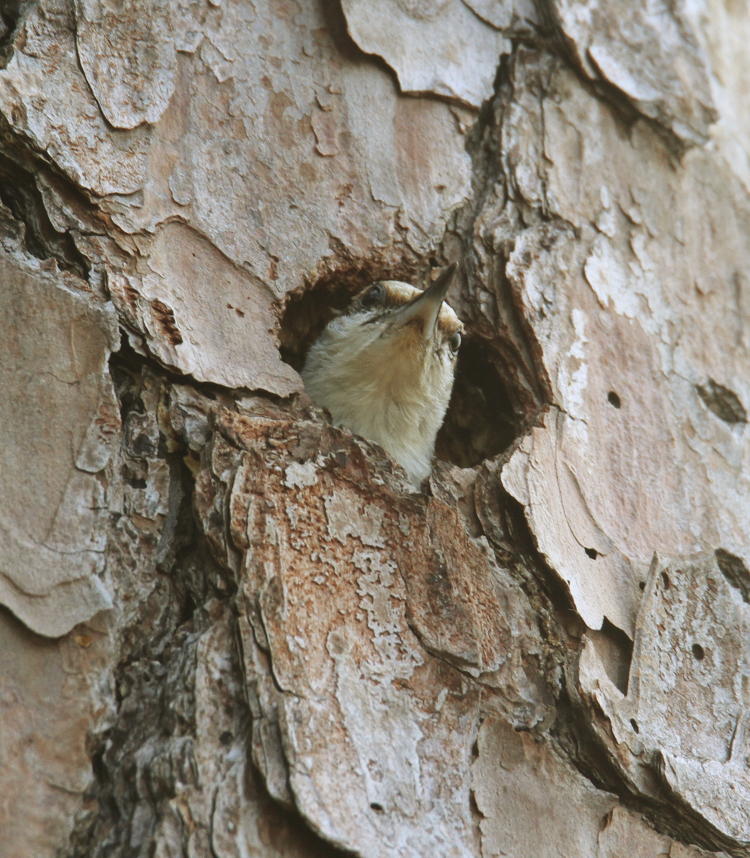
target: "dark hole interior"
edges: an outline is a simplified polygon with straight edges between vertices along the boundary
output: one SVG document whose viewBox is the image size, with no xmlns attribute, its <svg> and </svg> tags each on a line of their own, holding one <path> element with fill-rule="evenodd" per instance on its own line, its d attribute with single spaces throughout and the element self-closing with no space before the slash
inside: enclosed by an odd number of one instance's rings
<svg viewBox="0 0 750 858">
<path fill-rule="evenodd" d="M 636 721 L 637 720 L 630 718 L 630 723 L 635 733 L 638 734 L 639 732 L 639 727 Z"/>
<path fill-rule="evenodd" d="M 470 467 L 505 450 L 520 431 L 522 420 L 520 409 L 516 407 L 509 385 L 503 380 L 502 357 L 492 344 L 469 329 L 465 332 L 458 358 L 455 381 L 447 414 L 436 443 L 436 457 L 462 467 Z M 298 371 L 302 369 L 308 349 L 335 313 L 345 310 L 354 295 L 371 282 L 381 279 L 402 279 L 413 282 L 420 282 L 409 274 L 358 269 L 358 272 L 326 276 L 308 289 L 290 295 L 283 312 L 280 335 L 281 357 Z"/>
<path fill-rule="evenodd" d="M 692 651 L 693 655 L 697 660 L 702 661 L 705 656 L 705 651 L 703 647 L 699 644 L 695 643 L 692 647 Z"/>
<path fill-rule="evenodd" d="M 615 391 L 609 391 L 607 398 L 609 403 L 613 406 L 618 409 L 621 407 L 621 401 L 619 396 Z"/>
<path fill-rule="evenodd" d="M 510 392 L 492 358 L 492 351 L 489 344 L 467 330 L 460 348 L 453 390 L 446 417 L 437 438 L 436 449 L 437 457 L 462 467 L 469 467 L 498 454 L 510 445 L 520 429 L 520 420 L 513 407 Z"/>
<path fill-rule="evenodd" d="M 592 559 L 596 559 L 598 557 L 598 553 L 595 548 L 590 548 L 586 547 L 588 548 L 584 548 L 584 550 L 587 556 Z"/>
<path fill-rule="evenodd" d="M 283 312 L 280 333 L 280 350 L 282 359 L 300 373 L 309 348 L 335 314 L 345 309 L 354 295 L 376 278 L 365 273 L 361 276 L 351 275 L 340 280 L 331 277 L 323 278 L 311 288 L 293 293 L 289 296 Z"/>
<path fill-rule="evenodd" d="M 667 589 L 671 586 L 671 582 L 669 577 L 667 573 L 666 572 L 662 572 L 662 578 L 663 584 L 665 589 Z"/>
</svg>

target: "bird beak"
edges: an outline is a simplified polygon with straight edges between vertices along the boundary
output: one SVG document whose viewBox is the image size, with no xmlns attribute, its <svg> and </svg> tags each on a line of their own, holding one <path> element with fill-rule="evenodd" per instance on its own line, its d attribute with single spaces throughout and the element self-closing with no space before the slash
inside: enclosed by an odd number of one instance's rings
<svg viewBox="0 0 750 858">
<path fill-rule="evenodd" d="M 443 270 L 435 281 L 419 295 L 397 312 L 394 319 L 400 327 L 414 321 L 421 321 L 425 339 L 431 338 L 434 332 L 441 307 L 450 286 L 458 264 L 454 262 Z"/>
</svg>

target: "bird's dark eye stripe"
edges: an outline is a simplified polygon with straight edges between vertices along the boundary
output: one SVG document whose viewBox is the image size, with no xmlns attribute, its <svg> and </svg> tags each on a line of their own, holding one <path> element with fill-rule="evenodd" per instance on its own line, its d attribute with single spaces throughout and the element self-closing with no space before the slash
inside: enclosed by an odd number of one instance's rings
<svg viewBox="0 0 750 858">
<path fill-rule="evenodd" d="M 368 289 L 360 299 L 363 306 L 368 307 L 373 307 L 384 303 L 386 295 L 385 287 L 381 283 L 376 283 Z"/>
</svg>

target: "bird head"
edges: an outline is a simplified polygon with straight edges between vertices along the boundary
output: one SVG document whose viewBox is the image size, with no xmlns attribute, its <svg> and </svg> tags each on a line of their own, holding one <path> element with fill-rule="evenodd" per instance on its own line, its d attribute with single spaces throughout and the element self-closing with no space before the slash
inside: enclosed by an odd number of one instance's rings
<svg viewBox="0 0 750 858">
<path fill-rule="evenodd" d="M 332 320 L 311 348 L 302 373 L 307 390 L 316 402 L 329 410 L 334 421 L 381 445 L 402 465 L 416 483 L 429 474 L 436 435 L 442 423 L 451 393 L 462 329 L 460 320 L 444 300 L 456 269 L 455 263 L 442 271 L 425 291 L 399 281 L 380 281 L 372 284 L 359 293 L 345 312 Z"/>
</svg>

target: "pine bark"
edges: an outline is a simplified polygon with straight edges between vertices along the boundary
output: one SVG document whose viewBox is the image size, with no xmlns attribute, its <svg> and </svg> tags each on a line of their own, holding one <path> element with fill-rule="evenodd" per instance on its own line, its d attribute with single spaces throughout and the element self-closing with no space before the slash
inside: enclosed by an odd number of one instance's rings
<svg viewBox="0 0 750 858">
<path fill-rule="evenodd" d="M 140 0 L 18 0 L 3 7 L 0 45 L 0 305 L 4 334 L 0 357 L 0 653 L 0 855 L 10 858 L 201 858 L 357 856 L 364 858 L 570 858 L 750 856 L 750 777 L 746 731 L 750 701 L 750 439 L 746 409 L 750 399 L 750 121 L 748 114 L 750 15 L 732 0 L 636 4 L 615 0 L 316 0 Z M 467 326 L 454 391 L 431 480 L 417 493 L 382 449 L 331 424 L 306 396 L 298 373 L 309 343 L 358 288 L 378 278 L 424 282 L 432 268 L 453 261 L 462 267 L 449 300 Z"/>
</svg>

